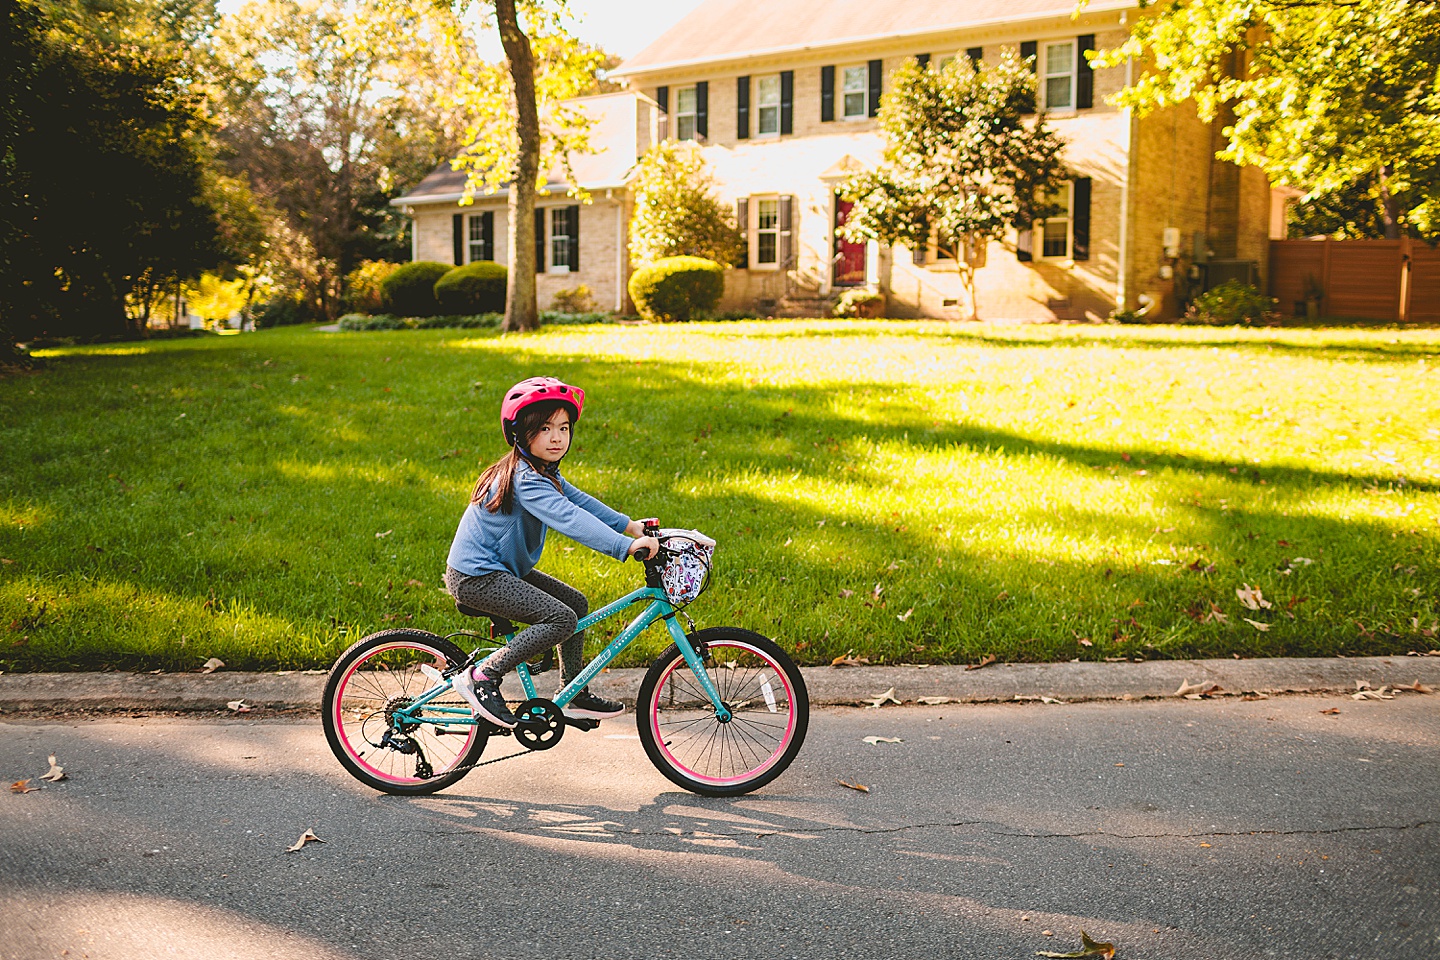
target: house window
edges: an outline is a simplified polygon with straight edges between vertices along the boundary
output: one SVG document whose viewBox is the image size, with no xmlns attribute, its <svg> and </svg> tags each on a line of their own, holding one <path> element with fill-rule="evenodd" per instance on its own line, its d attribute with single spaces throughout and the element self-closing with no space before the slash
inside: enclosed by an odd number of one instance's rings
<svg viewBox="0 0 1440 960">
<path fill-rule="evenodd" d="M 1045 49 L 1044 68 L 1044 87 L 1046 108 L 1052 110 L 1069 110 L 1074 108 L 1075 54 L 1075 43 L 1070 41 L 1047 44 Z"/>
<path fill-rule="evenodd" d="M 845 67 L 843 74 L 843 115 L 845 119 L 864 119 L 867 115 L 867 98 L 869 73 L 867 65 Z"/>
<path fill-rule="evenodd" d="M 1061 212 L 1053 217 L 1046 218 L 1037 225 L 1040 235 L 1041 259 L 1065 259 L 1071 256 L 1071 239 L 1072 184 L 1068 181 L 1055 192 L 1046 197 L 1047 204 L 1054 204 L 1060 208 Z"/>
<path fill-rule="evenodd" d="M 484 215 L 471 215 L 468 219 L 468 262 L 482 261 L 490 258 L 486 255 L 484 231 Z"/>
<path fill-rule="evenodd" d="M 696 111 L 697 103 L 696 90 L 693 86 L 678 89 L 676 96 L 675 130 L 677 140 L 694 140 L 696 133 Z"/>
<path fill-rule="evenodd" d="M 939 72 L 944 72 L 947 67 L 957 58 L 953 55 L 941 56 L 937 62 Z"/>
<path fill-rule="evenodd" d="M 756 262 L 760 264 L 777 264 L 778 239 L 779 203 L 778 199 L 759 199 L 756 205 L 757 213 L 756 244 Z"/>
<path fill-rule="evenodd" d="M 778 135 L 780 131 L 781 84 L 779 75 L 759 77 L 756 82 L 757 98 L 757 136 L 771 136 Z"/>
<path fill-rule="evenodd" d="M 555 207 L 550 210 L 550 239 L 551 258 L 549 272 L 570 272 L 570 243 L 569 226 L 570 222 L 569 207 Z"/>
</svg>

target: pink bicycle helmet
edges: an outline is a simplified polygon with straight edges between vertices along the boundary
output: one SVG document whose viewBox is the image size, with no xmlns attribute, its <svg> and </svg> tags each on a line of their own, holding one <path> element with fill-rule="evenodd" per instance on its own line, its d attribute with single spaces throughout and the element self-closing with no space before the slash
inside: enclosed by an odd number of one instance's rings
<svg viewBox="0 0 1440 960">
<path fill-rule="evenodd" d="M 531 377 L 516 384 L 506 392 L 501 409 L 502 430 L 507 444 L 513 446 L 516 442 L 515 433 L 516 421 L 521 410 L 535 403 L 550 400 L 563 402 L 571 408 L 572 424 L 580 418 L 584 404 L 584 390 L 566 383 L 554 377 Z"/>
</svg>

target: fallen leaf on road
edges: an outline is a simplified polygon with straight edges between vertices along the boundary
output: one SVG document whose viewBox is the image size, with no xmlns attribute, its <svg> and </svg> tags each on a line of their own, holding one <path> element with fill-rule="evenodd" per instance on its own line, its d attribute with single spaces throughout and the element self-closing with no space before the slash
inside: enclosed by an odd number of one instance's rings
<svg viewBox="0 0 1440 960">
<path fill-rule="evenodd" d="M 68 778 L 64 772 L 64 768 L 56 763 L 56 756 L 52 754 L 47 757 L 51 768 L 43 775 L 39 779 L 54 783 Z"/>
<path fill-rule="evenodd" d="M 1322 715 L 1339 715 L 1342 711 L 1337 707 L 1330 708 L 1319 711 Z"/>
<path fill-rule="evenodd" d="M 309 842 L 325 843 L 311 829 L 307 829 L 299 838 L 294 845 L 288 848 L 286 852 L 294 852 L 299 850 Z"/>
<path fill-rule="evenodd" d="M 1273 604 L 1264 598 L 1261 591 L 1258 587 L 1252 589 L 1247 583 L 1236 589 L 1236 596 L 1246 608 L 1255 611 L 1272 608 Z"/>
<path fill-rule="evenodd" d="M 997 662 L 997 656 L 992 654 L 984 656 L 979 663 L 975 664 L 966 665 L 965 670 L 977 670 Z"/>
<path fill-rule="evenodd" d="M 13 782 L 10 786 L 10 792 L 21 794 L 37 791 L 39 788 L 30 786 L 30 780 L 28 778 Z"/>
<path fill-rule="evenodd" d="M 1423 684 L 1417 679 L 1412 684 L 1406 685 L 1398 685 L 1393 689 L 1400 690 L 1405 690 L 1413 692 L 1428 694 L 1433 692 L 1433 689 Z"/>
<path fill-rule="evenodd" d="M 1042 695 L 1040 698 L 1041 702 L 1047 704 L 1063 704 L 1065 701 Z"/>
<path fill-rule="evenodd" d="M 1198 698 L 1221 691 L 1222 689 L 1217 683 L 1210 681 L 1194 684 L 1190 683 L 1185 679 L 1172 696 L 1192 698 Z"/>
<path fill-rule="evenodd" d="M 873 745 L 877 745 L 881 743 L 903 743 L 902 738 L 892 737 L 868 736 L 863 738 L 864 742 Z"/>
<path fill-rule="evenodd" d="M 1260 632 L 1269 632 L 1271 625 L 1266 623 L 1260 622 L 1247 618 L 1241 618 L 1245 622 L 1251 625 Z"/>
<path fill-rule="evenodd" d="M 952 698 L 941 696 L 928 696 L 917 698 L 917 703 L 928 705 L 938 705 L 951 703 L 956 701 Z"/>
<path fill-rule="evenodd" d="M 834 658 L 831 663 L 831 666 L 839 667 L 858 666 L 871 663 L 867 657 L 861 657 L 857 658 L 853 656 L 853 650 L 852 650 L 841 656 Z"/>
<path fill-rule="evenodd" d="M 906 622 L 914 612 L 914 608 L 910 607 L 903 615 L 897 615 L 897 621 Z"/>
<path fill-rule="evenodd" d="M 902 702 L 895 695 L 895 689 L 893 686 L 885 692 L 874 696 L 864 701 L 868 706 L 868 708 L 877 709 L 885 703 L 890 702 L 901 706 Z"/>
<path fill-rule="evenodd" d="M 241 700 L 228 701 L 227 708 L 236 713 L 246 713 L 251 712 L 252 708 L 244 703 L 243 699 Z"/>
<path fill-rule="evenodd" d="M 210 657 L 200 669 L 200 673 L 207 674 L 212 673 L 225 666 L 223 661 L 215 657 Z"/>
<path fill-rule="evenodd" d="M 1095 956 L 1104 958 L 1104 960 L 1112 960 L 1115 956 L 1115 945 L 1110 942 L 1098 942 L 1091 939 L 1082 929 L 1081 933 L 1082 943 L 1081 950 L 1065 953 L 1046 951 L 1036 951 L 1037 956 L 1052 958 L 1079 958 Z"/>
<path fill-rule="evenodd" d="M 869 787 L 862 784 L 853 784 L 837 778 L 836 783 L 844 787 L 860 792 L 865 793 L 869 793 Z"/>
<path fill-rule="evenodd" d="M 1351 694 L 1351 698 L 1356 701 L 1367 700 L 1389 700 L 1394 699 L 1394 695 L 1388 693 L 1388 687 L 1383 686 L 1378 690 L 1363 689 Z"/>
</svg>

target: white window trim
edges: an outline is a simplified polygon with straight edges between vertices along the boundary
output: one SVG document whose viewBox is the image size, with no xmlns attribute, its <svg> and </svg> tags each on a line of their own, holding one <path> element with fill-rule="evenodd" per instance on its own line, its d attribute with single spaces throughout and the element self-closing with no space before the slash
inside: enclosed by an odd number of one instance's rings
<svg viewBox="0 0 1440 960">
<path fill-rule="evenodd" d="M 556 234 L 554 227 L 554 221 L 557 212 L 561 212 L 568 221 L 568 214 L 566 206 L 545 207 L 547 214 L 544 218 L 546 222 L 548 235 L 546 241 L 549 254 L 546 270 L 546 274 L 568 274 L 572 272 L 569 263 L 569 234 Z M 561 264 L 557 263 L 555 244 L 558 238 L 564 238 L 565 244 L 565 263 Z"/>
<path fill-rule="evenodd" d="M 755 93 L 753 110 L 754 116 L 754 138 L 779 138 L 781 129 L 781 114 L 783 95 L 779 73 L 757 77 L 753 80 Z M 763 81 L 774 79 L 775 86 L 775 99 L 773 104 L 775 120 L 775 130 L 767 132 L 762 130 L 762 110 L 767 106 L 762 100 L 760 91 Z"/>
<path fill-rule="evenodd" d="M 680 108 L 681 94 L 688 90 L 691 94 L 692 100 L 698 108 L 698 103 L 695 99 L 697 91 L 695 85 L 675 89 L 675 111 L 672 132 L 675 139 L 697 140 L 698 136 L 696 129 L 697 111 L 693 109 L 687 113 L 682 113 Z M 685 139 L 680 136 L 680 122 L 682 117 L 689 117 L 691 121 L 692 135 Z"/>
<path fill-rule="evenodd" d="M 483 237 L 483 214 L 467 214 L 466 229 L 467 227 L 466 250 L 467 263 L 481 262 L 483 258 L 476 255 L 477 251 L 483 253 L 484 244 Z"/>
<path fill-rule="evenodd" d="M 778 194 L 752 195 L 749 199 L 749 211 L 751 242 L 749 262 L 751 270 L 776 271 L 780 270 L 779 257 L 780 217 L 780 198 Z M 760 239 L 762 232 L 760 225 L 760 206 L 761 202 L 775 202 L 775 227 L 762 231 L 775 237 L 775 252 L 776 260 L 772 262 L 760 262 L 759 257 Z"/>
<path fill-rule="evenodd" d="M 1068 115 L 1076 113 L 1078 64 L 1076 59 L 1079 55 L 1078 42 L 1074 37 L 1064 40 L 1051 41 L 1044 43 L 1037 59 L 1041 95 L 1045 103 L 1045 112 L 1055 115 Z M 1071 50 L 1071 67 L 1068 74 L 1056 74 L 1052 75 L 1048 73 L 1048 52 L 1051 47 L 1069 46 Z M 1069 82 L 1069 105 L 1060 107 L 1051 107 L 1048 101 L 1048 82 L 1052 77 L 1057 78 L 1068 76 Z"/>
<path fill-rule="evenodd" d="M 862 121 L 868 119 L 869 89 L 869 64 L 851 64 L 840 68 L 840 89 L 839 93 L 840 103 L 840 108 L 839 112 L 842 120 L 848 122 Z M 862 71 L 862 88 L 858 91 L 848 91 L 845 86 L 845 78 L 848 71 L 857 69 Z M 861 111 L 857 114 L 849 114 L 846 110 L 846 94 L 856 92 L 861 93 Z"/>
<path fill-rule="evenodd" d="M 1038 220 L 1035 225 L 1032 240 L 1032 255 L 1034 260 L 1058 263 L 1071 261 L 1073 256 L 1074 194 L 1074 180 L 1065 182 L 1065 215 L 1054 219 L 1064 219 L 1066 223 L 1066 250 L 1063 256 L 1046 256 L 1044 252 L 1044 230 L 1045 220 Z"/>
</svg>

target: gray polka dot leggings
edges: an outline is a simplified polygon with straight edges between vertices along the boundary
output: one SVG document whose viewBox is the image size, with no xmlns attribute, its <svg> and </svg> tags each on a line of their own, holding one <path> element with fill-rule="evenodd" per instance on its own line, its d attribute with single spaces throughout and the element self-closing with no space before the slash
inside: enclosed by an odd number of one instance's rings
<svg viewBox="0 0 1440 960">
<path fill-rule="evenodd" d="M 583 632 L 576 632 L 577 621 L 588 613 L 588 601 L 584 594 L 564 582 L 535 570 L 520 579 L 504 571 L 477 576 L 469 576 L 447 566 L 444 580 L 447 591 L 459 602 L 498 617 L 530 625 L 484 661 L 481 667 L 487 676 L 496 679 L 556 644 L 561 647 L 562 683 L 572 679 L 583 670 Z"/>
</svg>

